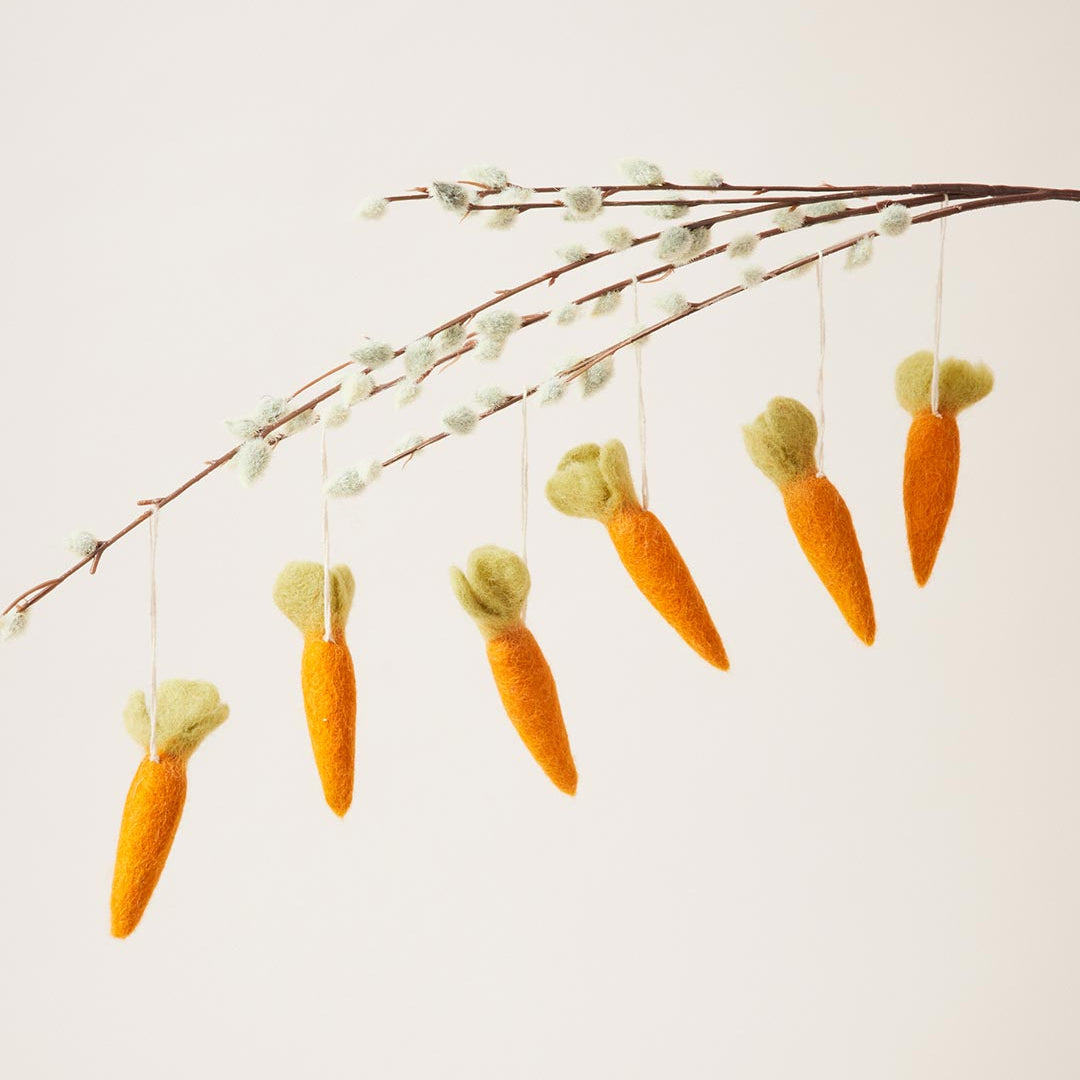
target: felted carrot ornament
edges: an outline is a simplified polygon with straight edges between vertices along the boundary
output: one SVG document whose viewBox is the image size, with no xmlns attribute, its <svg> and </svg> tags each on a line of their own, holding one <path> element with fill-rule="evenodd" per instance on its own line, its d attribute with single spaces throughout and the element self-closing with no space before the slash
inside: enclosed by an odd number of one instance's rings
<svg viewBox="0 0 1080 1080">
<path fill-rule="evenodd" d="M 721 639 L 690 572 L 665 527 L 653 513 L 643 508 L 636 494 L 624 445 L 616 439 L 603 445 L 585 443 L 564 454 L 546 487 L 547 498 L 558 511 L 571 516 L 593 518 L 605 525 L 619 557 L 637 587 L 659 613 L 699 655 L 715 667 L 726 671 L 730 665 Z"/>
<path fill-rule="evenodd" d="M 187 786 L 186 770 L 187 760 L 206 735 L 224 722 L 229 712 L 212 683 L 169 679 L 158 686 L 154 745 L 157 761 L 152 759 L 150 743 L 150 717 L 143 691 L 132 693 L 123 712 L 125 724 L 130 734 L 147 752 L 137 770 L 126 798 L 119 835 L 111 897 L 111 934 L 122 939 L 137 927 L 163 870 L 178 827 L 185 802 Z"/>
<path fill-rule="evenodd" d="M 903 495 L 908 543 L 915 579 L 920 587 L 925 585 L 931 575 L 953 506 L 960 462 L 960 442 L 956 414 L 989 394 L 993 386 L 993 374 L 987 366 L 953 358 L 943 360 L 939 365 L 937 416 L 932 407 L 933 353 L 922 350 L 910 356 L 899 365 L 896 374 L 896 391 L 899 402 L 912 416 L 905 451 Z"/>
<path fill-rule="evenodd" d="M 451 567 L 451 586 L 462 607 L 472 617 L 487 643 L 487 654 L 494 680 L 505 710 L 528 750 L 550 779 L 564 793 L 574 795 L 578 779 L 561 710 L 555 681 L 542 651 L 523 620 L 523 612 L 530 587 L 530 574 L 523 560 L 511 551 L 494 546 L 483 546 L 470 553 L 466 572 Z"/>
<path fill-rule="evenodd" d="M 754 464 L 780 488 L 790 525 L 806 557 L 856 635 L 868 646 L 874 642 L 876 629 L 872 598 L 859 543 L 849 510 L 840 493 L 824 475 L 818 475 L 816 460 L 817 424 L 810 410 L 793 398 L 777 397 L 769 402 L 764 412 L 744 428 L 745 445 Z"/>
<path fill-rule="evenodd" d="M 338 565 L 330 573 L 330 640 L 325 640 L 324 567 L 319 563 L 298 561 L 287 564 L 278 577 L 273 594 L 276 605 L 300 630 L 305 640 L 301 664 L 301 685 L 311 744 L 327 804 L 338 816 L 343 816 L 351 805 L 354 779 L 356 708 L 356 688 L 353 662 L 345 639 L 345 628 L 355 592 L 354 578 L 348 566 Z"/>
</svg>

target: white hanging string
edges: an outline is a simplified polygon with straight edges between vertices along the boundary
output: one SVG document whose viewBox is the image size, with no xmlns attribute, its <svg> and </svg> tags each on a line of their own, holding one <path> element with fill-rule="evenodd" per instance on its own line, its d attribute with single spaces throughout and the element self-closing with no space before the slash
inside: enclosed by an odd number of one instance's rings
<svg viewBox="0 0 1080 1080">
<path fill-rule="evenodd" d="M 819 362 L 817 380 L 818 418 L 818 433 L 816 449 L 817 471 L 818 478 L 825 475 L 825 420 L 824 385 L 826 350 L 826 325 L 823 280 L 823 252 L 819 250 L 816 265 L 816 275 L 818 294 L 819 336 Z"/>
<path fill-rule="evenodd" d="M 940 218 L 939 259 L 935 305 L 934 346 L 930 393 L 931 410 L 934 416 L 939 416 L 939 393 L 940 347 L 942 314 L 944 266 L 947 215 Z M 948 208 L 949 198 L 945 195 L 942 201 L 942 209 Z"/>
<path fill-rule="evenodd" d="M 520 476 L 521 486 L 520 512 L 521 524 L 521 550 L 522 560 L 527 563 L 528 501 L 529 464 L 528 457 L 528 411 L 527 406 L 528 386 L 522 388 L 521 399 L 521 412 L 522 426 Z"/>
<path fill-rule="evenodd" d="M 331 620 L 332 599 L 330 555 L 329 518 L 329 500 L 326 488 L 328 476 L 327 441 L 327 425 L 323 422 L 321 434 L 321 494 L 322 528 L 323 581 L 324 641 L 334 642 Z"/>
<path fill-rule="evenodd" d="M 646 454 L 647 436 L 645 402 L 643 379 L 643 347 L 641 339 L 633 341 L 636 369 L 638 417 L 638 432 L 641 467 L 641 501 L 643 508 L 647 510 L 649 505 L 649 493 Z M 639 303 L 638 280 L 635 275 L 632 279 L 633 314 L 634 322 L 632 332 L 636 334 L 639 330 Z"/>
<path fill-rule="evenodd" d="M 159 760 L 156 742 L 157 718 L 157 693 L 158 689 L 157 670 L 157 624 L 158 620 L 157 599 L 157 569 L 158 519 L 159 507 L 155 503 L 150 507 L 149 530 L 150 558 L 149 605 L 150 671 L 149 706 L 149 729 L 148 754 L 151 761 L 157 763 Z"/>
</svg>

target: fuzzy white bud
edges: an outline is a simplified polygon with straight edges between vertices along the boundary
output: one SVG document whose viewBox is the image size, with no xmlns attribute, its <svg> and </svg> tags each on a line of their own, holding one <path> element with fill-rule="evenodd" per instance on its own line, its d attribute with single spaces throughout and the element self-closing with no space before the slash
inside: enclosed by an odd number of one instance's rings
<svg viewBox="0 0 1080 1080">
<path fill-rule="evenodd" d="M 722 187 L 724 182 L 721 174 L 713 170 L 702 170 L 692 170 L 690 174 L 693 183 L 710 188 L 718 188 Z"/>
<path fill-rule="evenodd" d="M 807 205 L 803 208 L 807 217 L 812 218 L 818 218 L 830 216 L 841 213 L 848 208 L 848 204 L 842 200 L 830 200 L 817 203 L 812 203 Z"/>
<path fill-rule="evenodd" d="M 70 533 L 65 539 L 65 547 L 73 555 L 80 558 L 87 558 L 96 552 L 100 542 L 93 533 L 85 530 L 80 530 Z"/>
<path fill-rule="evenodd" d="M 479 183 L 496 191 L 501 191 L 509 185 L 510 181 L 507 172 L 498 166 L 490 165 L 478 165 L 469 168 L 466 172 L 466 178 Z"/>
<path fill-rule="evenodd" d="M 679 219 L 687 215 L 690 210 L 690 206 L 675 204 L 656 204 L 645 208 L 645 212 L 652 217 L 662 220 L 672 220 Z"/>
<path fill-rule="evenodd" d="M 557 200 L 566 207 L 566 219 L 574 221 L 586 221 L 594 219 L 603 209 L 603 194 L 599 189 L 584 185 L 566 187 L 558 193 Z"/>
<path fill-rule="evenodd" d="M 621 290 L 611 290 L 600 295 L 594 301 L 590 313 L 594 316 L 602 316 L 613 312 L 618 309 L 622 299 L 622 295 Z"/>
<path fill-rule="evenodd" d="M 430 192 L 442 208 L 454 213 L 464 213 L 470 205 L 470 192 L 460 184 L 443 181 L 433 181 L 429 188 Z"/>
<path fill-rule="evenodd" d="M 576 263 L 586 258 L 589 254 L 587 248 L 580 244 L 571 244 L 556 249 L 556 254 L 566 263 Z"/>
<path fill-rule="evenodd" d="M 409 378 L 415 380 L 432 369 L 438 359 L 432 340 L 426 336 L 411 343 L 406 347 L 403 359 L 404 371 Z"/>
<path fill-rule="evenodd" d="M 374 370 L 390 362 L 394 356 L 394 349 L 387 343 L 379 341 L 370 340 L 363 343 L 351 353 L 352 360 L 364 367 Z"/>
<path fill-rule="evenodd" d="M 897 237 L 905 233 L 911 224 L 912 217 L 909 207 L 899 203 L 893 203 L 886 207 L 879 215 L 878 228 L 882 234 L 891 237 Z"/>
<path fill-rule="evenodd" d="M 358 370 L 353 370 L 346 373 L 342 380 L 340 393 L 345 404 L 351 407 L 365 400 L 371 396 L 375 388 L 375 381 L 372 375 L 366 372 Z"/>
<path fill-rule="evenodd" d="M 443 415 L 442 422 L 445 429 L 452 434 L 463 435 L 471 433 L 475 428 L 479 420 L 478 413 L 468 405 L 460 405 L 450 410 Z"/>
<path fill-rule="evenodd" d="M 502 309 L 494 309 L 485 311 L 478 315 L 473 324 L 476 331 L 481 337 L 504 340 L 519 329 L 522 324 L 522 317 L 513 311 Z"/>
<path fill-rule="evenodd" d="M 750 256 L 757 248 L 759 241 L 759 236 L 754 233 L 745 233 L 735 237 L 729 242 L 727 250 L 728 254 L 731 258 L 745 258 Z"/>
<path fill-rule="evenodd" d="M 677 292 L 673 292 L 659 297 L 656 301 L 656 307 L 669 316 L 682 314 L 688 310 L 691 305 L 684 295 Z"/>
<path fill-rule="evenodd" d="M 464 324 L 457 324 L 442 331 L 435 336 L 434 341 L 436 351 L 440 356 L 457 349 L 464 343 L 466 336 L 466 329 Z"/>
<path fill-rule="evenodd" d="M 681 226 L 674 226 L 661 232 L 657 242 L 657 255 L 661 260 L 678 264 L 686 260 L 692 245 L 692 238 L 689 230 Z"/>
<path fill-rule="evenodd" d="M 480 405 L 488 410 L 494 409 L 502 405 L 509 400 L 510 396 L 505 390 L 498 386 L 488 386 L 477 391 L 474 396 L 474 400 Z"/>
<path fill-rule="evenodd" d="M 498 338 L 480 338 L 472 351 L 472 355 L 477 362 L 484 363 L 493 363 L 501 357 L 505 347 L 506 339 Z"/>
<path fill-rule="evenodd" d="M 581 375 L 581 392 L 584 397 L 592 396 L 609 383 L 614 373 L 614 357 L 609 356 L 586 369 Z"/>
<path fill-rule="evenodd" d="M 662 184 L 664 180 L 663 174 L 659 165 L 643 159 L 627 159 L 620 162 L 619 167 L 620 171 L 630 184 L 654 186 Z"/>
<path fill-rule="evenodd" d="M 407 379 L 399 385 L 395 395 L 395 403 L 399 408 L 409 404 L 416 400 L 419 396 L 421 391 L 421 387 L 419 383 Z"/>
<path fill-rule="evenodd" d="M 603 231 L 602 238 L 612 252 L 621 252 L 627 250 L 633 246 L 635 238 L 633 232 L 625 226 L 616 226 Z"/>
<path fill-rule="evenodd" d="M 743 268 L 740 273 L 740 281 L 744 289 L 751 289 L 756 287 L 762 283 L 764 279 L 764 270 L 759 265 L 750 265 Z"/>
<path fill-rule="evenodd" d="M 259 399 L 251 418 L 256 424 L 258 430 L 279 420 L 289 412 L 289 404 L 288 399 L 269 396 L 264 396 Z"/>
<path fill-rule="evenodd" d="M 868 264 L 873 256 L 873 245 L 872 236 L 864 234 L 848 251 L 845 264 L 845 269 L 853 269 L 860 268 Z"/>
<path fill-rule="evenodd" d="M 581 306 L 575 303 L 568 303 L 555 311 L 553 315 L 555 323 L 560 326 L 567 326 L 572 324 L 577 320 L 580 315 L 582 310 Z"/>
<path fill-rule="evenodd" d="M 345 401 L 336 398 L 322 406 L 320 415 L 322 423 L 329 429 L 337 428 L 343 426 L 350 419 L 350 410 Z"/>
<path fill-rule="evenodd" d="M 792 231 L 802 227 L 806 220 L 806 211 L 800 206 L 790 206 L 778 209 L 773 215 L 772 219 L 775 225 L 783 232 Z"/>
<path fill-rule="evenodd" d="M 565 393 L 566 389 L 566 384 L 559 376 L 553 376 L 542 383 L 538 391 L 539 400 L 542 405 L 552 404 L 561 400 Z"/>
<path fill-rule="evenodd" d="M 370 197 L 361 202 L 356 211 L 356 216 L 361 219 L 372 220 L 376 220 L 384 216 L 389 206 L 388 202 L 385 198 L 379 197 Z"/>
<path fill-rule="evenodd" d="M 308 409 L 294 417 L 280 427 L 281 434 L 288 436 L 294 435 L 304 430 L 313 425 L 316 421 L 316 416 L 313 409 Z"/>
<path fill-rule="evenodd" d="M 241 444 L 232 460 L 233 465 L 236 470 L 240 480 L 245 486 L 252 486 L 265 472 L 270 462 L 272 454 L 272 448 L 266 440 L 261 438 L 248 439 Z"/>
<path fill-rule="evenodd" d="M 8 641 L 24 633 L 28 625 L 29 618 L 28 613 L 24 610 L 15 609 L 0 617 L 0 641 Z"/>
</svg>

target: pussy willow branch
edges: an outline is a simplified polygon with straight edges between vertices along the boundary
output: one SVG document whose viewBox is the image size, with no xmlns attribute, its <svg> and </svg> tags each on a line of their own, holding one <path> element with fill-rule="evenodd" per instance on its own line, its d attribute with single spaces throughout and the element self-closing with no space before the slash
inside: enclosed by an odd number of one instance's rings
<svg viewBox="0 0 1080 1080">
<path fill-rule="evenodd" d="M 559 266 L 508 289 L 496 290 L 494 296 L 470 309 L 451 318 L 428 331 L 424 336 L 433 337 L 442 331 L 469 321 L 482 312 L 532 288 L 545 284 L 552 287 L 562 276 L 619 253 L 610 248 L 589 254 L 584 258 Z M 742 218 L 755 216 L 795 205 L 808 205 L 833 201 L 841 197 L 856 197 L 838 190 L 828 189 L 828 194 L 801 199 L 777 199 L 693 221 L 680 222 L 686 228 L 710 227 Z M 297 389 L 292 396 L 296 397 L 326 379 L 351 366 L 352 361 L 345 361 L 321 373 Z M 849 208 L 849 213 L 814 218 L 813 223 L 834 221 L 859 211 L 872 213 L 876 206 L 868 210 L 864 208 Z M 629 247 L 635 247 L 657 240 L 662 232 L 656 231 L 633 239 Z M 908 188 L 880 187 L 875 190 L 880 198 L 906 193 Z M 400 357 L 406 349 L 401 346 L 393 354 L 394 358 Z M 927 201 L 935 201 L 942 196 L 936 191 Z M 1012 189 L 1012 193 L 1035 189 Z M 965 197 L 953 194 L 949 197 Z"/>
<path fill-rule="evenodd" d="M 936 201 L 944 194 L 969 200 L 915 216 L 911 224 L 921 224 L 962 213 L 996 206 L 1050 200 L 1080 202 L 1080 189 L 1003 188 L 972 185 L 915 185 L 903 190 L 914 192 L 917 187 L 926 195 L 919 202 Z M 573 381 L 591 367 L 627 347 L 687 317 L 746 290 L 742 285 L 730 288 L 689 306 L 685 311 L 665 318 L 578 362 L 560 373 L 565 382 Z M 25 610 L 37 603 L 88 563 L 96 566 L 105 551 L 148 519 L 152 509 L 140 514 L 111 537 L 100 542 L 94 552 L 79 560 L 60 575 L 27 589 L 8 604 L 3 613 L 16 609 Z M 217 458 L 165 496 L 140 503 L 164 507 L 231 460 L 241 447 L 236 446 Z M 261 431 L 263 438 L 337 393 L 339 387 L 333 386 Z M 388 457 L 382 464 L 387 466 L 409 458 L 420 450 L 449 437 L 446 431 L 435 434 L 408 449 Z M 820 254 L 816 252 L 764 273 L 762 281 L 768 281 L 813 262 Z M 820 250 L 821 257 L 830 256 L 853 246 L 863 237 L 879 235 L 871 230 Z M 532 386 L 482 414 L 484 420 L 537 392 L 538 386 Z M 877 207 L 863 206 L 813 220 L 822 223 L 873 212 Z M 697 256 L 694 262 L 726 250 L 726 244 Z M 973 187 L 999 193 L 984 197 L 969 194 Z M 385 390 L 401 380 L 397 379 L 376 389 Z M 638 276 L 639 281 L 655 274 L 656 270 Z M 610 286 L 591 296 L 612 290 Z M 769 230 L 767 235 L 774 235 L 781 230 Z M 895 189 L 889 189 L 885 194 L 896 194 Z M 832 198 L 840 197 L 832 188 Z M 457 358 L 455 354 L 441 363 Z M 633 280 L 628 278 L 623 288 Z"/>
</svg>

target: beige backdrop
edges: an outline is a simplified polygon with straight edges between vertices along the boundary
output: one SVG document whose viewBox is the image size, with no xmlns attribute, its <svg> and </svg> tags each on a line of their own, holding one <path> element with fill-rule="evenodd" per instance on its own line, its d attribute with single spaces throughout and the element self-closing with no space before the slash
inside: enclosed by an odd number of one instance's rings
<svg viewBox="0 0 1080 1080">
<path fill-rule="evenodd" d="M 334 513 L 334 549 L 360 580 L 351 633 L 361 687 L 357 802 L 343 823 L 321 804 L 298 696 L 299 636 L 270 603 L 270 585 L 284 560 L 318 556 L 317 436 L 289 444 L 254 491 L 221 474 L 169 508 L 161 523 L 161 674 L 215 679 L 234 714 L 194 759 L 184 826 L 143 927 L 123 944 L 107 936 L 107 899 L 118 814 L 139 753 L 121 729 L 122 701 L 147 679 L 146 533 L 137 534 L 34 610 L 32 633 L 0 650 L 0 1073 L 13 1077 L 715 1078 L 1066 1080 L 1079 1073 L 1077 828 L 1075 402 L 1080 391 L 1075 255 L 1080 207 L 1045 204 L 966 216 L 950 225 L 943 347 L 996 368 L 996 392 L 964 418 L 961 492 L 934 582 L 920 594 L 906 562 L 899 485 L 906 418 L 891 394 L 894 364 L 931 340 L 936 228 L 880 245 L 872 267 L 853 273 L 829 265 L 828 468 L 854 512 L 874 587 L 881 633 L 869 652 L 852 638 L 798 552 L 775 492 L 747 461 L 738 430 L 775 393 L 813 398 L 817 342 L 814 281 L 778 282 L 684 322 L 656 339 L 647 356 L 652 497 L 709 598 L 734 664 L 725 676 L 698 662 L 630 587 L 599 526 L 555 515 L 540 488 L 560 453 L 579 440 L 635 436 L 630 357 L 605 395 L 533 414 L 530 621 L 557 674 L 582 780 L 574 802 L 545 783 L 501 714 L 478 636 L 449 593 L 446 567 L 481 542 L 518 542 L 518 416 L 502 414 L 468 439 L 442 444 Z M 164 5 L 8 1 L 0 11 L 0 125 L 3 131 L 0 345 L 3 367 L 3 599 L 68 564 L 61 539 L 73 527 L 112 533 L 140 498 L 161 494 L 229 444 L 220 421 L 342 359 L 365 332 L 401 343 L 474 302 L 554 263 L 554 245 L 599 234 L 534 213 L 506 236 L 418 205 L 371 226 L 351 219 L 358 200 L 495 160 L 526 185 L 609 180 L 625 154 L 656 157 L 675 179 L 702 165 L 740 182 L 1079 181 L 1073 5 L 812 4 L 786 0 L 732 12 L 714 3 L 487 5 L 204 2 Z M 521 336 L 496 370 L 463 361 L 404 414 L 381 398 L 331 440 L 337 466 L 381 450 L 487 382 L 510 386 L 626 329 L 626 311 L 571 331 L 542 327 Z M 731 283 L 733 264 L 718 258 L 684 275 L 691 298 Z M 516 305 L 529 312 L 576 293 L 573 283 Z M 802 253 L 820 242 L 802 233 L 783 250 Z"/>
</svg>

